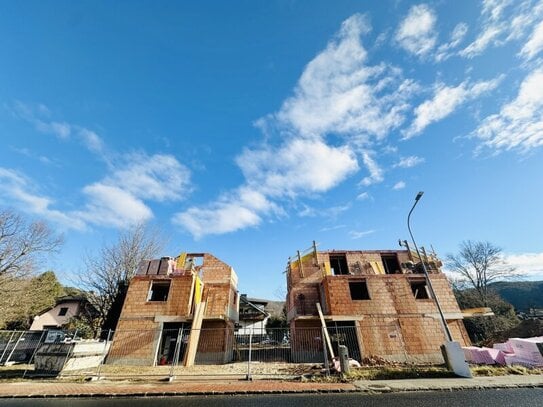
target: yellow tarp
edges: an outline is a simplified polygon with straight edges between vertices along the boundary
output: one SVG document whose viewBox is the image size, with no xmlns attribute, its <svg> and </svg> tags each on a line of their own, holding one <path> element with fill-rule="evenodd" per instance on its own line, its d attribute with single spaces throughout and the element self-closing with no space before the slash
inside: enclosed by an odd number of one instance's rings
<svg viewBox="0 0 543 407">
<path fill-rule="evenodd" d="M 382 263 L 377 261 L 370 261 L 371 266 L 375 274 L 385 274 L 385 271 Z"/>
<path fill-rule="evenodd" d="M 182 252 L 177 258 L 176 269 L 183 270 L 185 265 L 187 253 L 186 252 Z"/>
<path fill-rule="evenodd" d="M 310 262 L 312 263 L 311 260 L 314 256 L 314 252 L 311 252 L 301 257 L 302 266 L 305 262 L 306 265 L 309 261 Z M 299 266 L 299 260 L 297 259 L 293 261 L 291 261 L 291 268 L 298 268 Z"/>
<path fill-rule="evenodd" d="M 194 304 L 198 304 L 201 302 L 202 298 L 202 282 L 199 276 L 195 276 L 196 279 L 195 284 L 194 300 Z"/>
<path fill-rule="evenodd" d="M 332 275 L 331 269 L 330 262 L 324 262 L 325 274 L 326 275 Z"/>
</svg>

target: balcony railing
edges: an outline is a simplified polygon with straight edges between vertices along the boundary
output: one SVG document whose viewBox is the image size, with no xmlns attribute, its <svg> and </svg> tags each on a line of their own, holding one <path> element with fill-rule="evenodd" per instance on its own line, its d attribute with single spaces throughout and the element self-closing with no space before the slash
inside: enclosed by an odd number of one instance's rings
<svg viewBox="0 0 543 407">
<path fill-rule="evenodd" d="M 318 316 L 317 306 L 315 300 L 303 300 L 297 299 L 294 305 L 290 309 L 287 316 L 289 320 L 296 317 L 301 316 Z"/>
</svg>

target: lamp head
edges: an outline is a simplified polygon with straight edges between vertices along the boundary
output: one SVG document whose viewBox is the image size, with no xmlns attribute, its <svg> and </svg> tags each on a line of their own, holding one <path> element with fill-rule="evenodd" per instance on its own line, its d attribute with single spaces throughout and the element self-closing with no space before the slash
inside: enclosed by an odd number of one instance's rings
<svg viewBox="0 0 543 407">
<path fill-rule="evenodd" d="M 415 201 L 419 201 L 422 196 L 423 196 L 424 192 L 422 191 L 418 192 L 418 193 L 415 198 Z"/>
</svg>

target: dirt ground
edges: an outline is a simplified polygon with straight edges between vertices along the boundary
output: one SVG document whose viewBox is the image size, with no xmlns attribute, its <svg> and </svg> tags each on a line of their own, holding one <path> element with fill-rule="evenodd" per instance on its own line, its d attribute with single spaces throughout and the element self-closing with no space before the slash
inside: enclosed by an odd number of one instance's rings
<svg viewBox="0 0 543 407">
<path fill-rule="evenodd" d="M 319 373 L 322 369 L 322 365 L 316 364 L 269 363 L 251 362 L 250 367 L 251 375 L 264 376 L 298 376 L 304 374 Z M 249 367 L 248 362 L 241 362 L 222 365 L 198 365 L 190 367 L 185 367 L 181 366 L 173 368 L 173 375 L 178 376 L 243 376 L 247 375 Z M 172 370 L 171 366 L 158 366 L 154 367 L 136 366 L 118 366 L 104 365 L 101 370 L 101 374 L 105 376 L 152 376 L 156 375 L 161 376 L 168 376 Z"/>
</svg>

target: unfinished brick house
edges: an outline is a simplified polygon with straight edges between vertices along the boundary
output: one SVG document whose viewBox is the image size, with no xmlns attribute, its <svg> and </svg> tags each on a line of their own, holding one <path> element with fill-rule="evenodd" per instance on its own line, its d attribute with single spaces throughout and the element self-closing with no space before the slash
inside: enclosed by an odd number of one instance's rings
<svg viewBox="0 0 543 407">
<path fill-rule="evenodd" d="M 238 320 L 239 311 L 237 285 L 237 276 L 232 267 L 208 253 L 183 253 L 175 259 L 168 257 L 155 260 L 145 260 L 141 262 L 137 273 L 130 282 L 126 297 L 106 363 L 118 364 L 143 365 L 170 364 L 176 358 L 182 364 L 193 345 L 196 363 L 224 363 L 232 359 L 233 326 Z"/>
<path fill-rule="evenodd" d="M 411 250 L 333 251 L 317 251 L 315 245 L 304 255 L 300 253 L 295 261 L 289 261 L 287 268 L 287 308 L 292 338 L 292 360 L 303 360 L 307 358 L 303 350 L 309 345 L 294 336 L 306 329 L 320 329 L 324 321 L 334 342 L 334 327 L 353 327 L 344 331 L 354 333 L 348 345 L 350 354 L 355 359 L 372 356 L 378 356 L 390 360 L 417 362 L 442 362 L 440 346 L 445 340 L 437 307 L 428 289 L 424 276 L 421 272 L 421 262 Z M 440 271 L 441 263 L 434 255 L 429 255 L 426 263 L 432 285 L 441 305 L 453 338 L 463 346 L 469 345 L 469 338 L 463 325 L 462 314 L 445 275 Z M 322 308 L 323 320 L 318 316 L 317 302 Z M 347 339 L 344 334 L 338 340 Z"/>
</svg>

